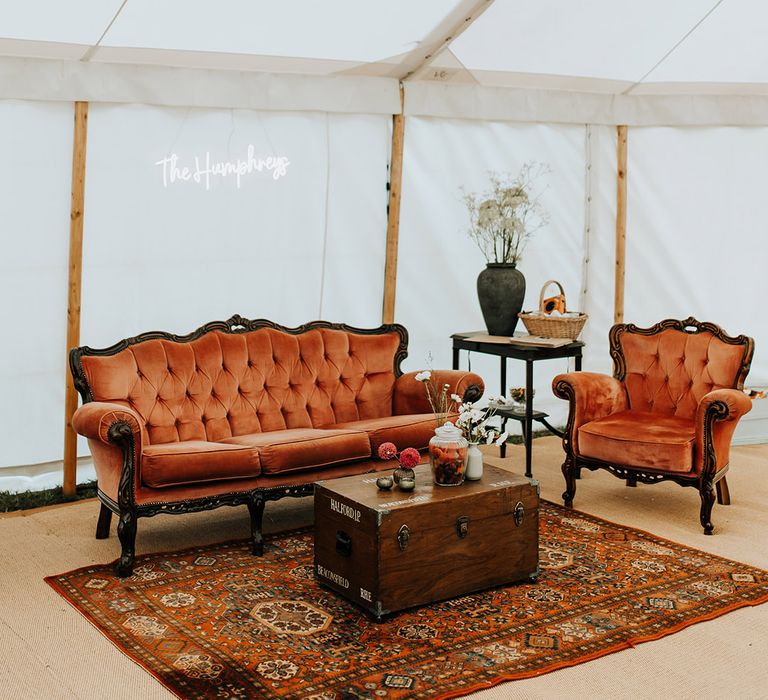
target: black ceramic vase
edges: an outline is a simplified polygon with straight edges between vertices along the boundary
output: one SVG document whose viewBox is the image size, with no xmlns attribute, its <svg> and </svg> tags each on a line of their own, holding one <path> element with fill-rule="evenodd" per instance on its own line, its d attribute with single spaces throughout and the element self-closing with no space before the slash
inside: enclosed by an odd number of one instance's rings
<svg viewBox="0 0 768 700">
<path fill-rule="evenodd" d="M 522 309 L 525 292 L 525 277 L 516 267 L 515 263 L 488 263 L 486 267 L 479 275 L 477 281 L 477 290 L 479 302 L 489 335 L 510 336 L 514 333 L 518 320 L 518 314 Z"/>
</svg>

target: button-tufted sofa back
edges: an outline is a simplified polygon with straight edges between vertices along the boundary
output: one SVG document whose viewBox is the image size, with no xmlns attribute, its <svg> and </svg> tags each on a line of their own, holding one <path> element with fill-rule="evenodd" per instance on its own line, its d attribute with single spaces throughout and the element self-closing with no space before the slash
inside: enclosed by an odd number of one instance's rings
<svg viewBox="0 0 768 700">
<path fill-rule="evenodd" d="M 687 418 L 693 418 L 701 398 L 712 390 L 723 388 L 741 388 L 751 358 L 752 346 L 749 338 L 742 336 L 735 338 L 725 335 L 717 326 L 688 319 L 684 321 L 664 321 L 649 329 L 641 329 L 631 325 L 620 324 L 612 328 L 610 333 L 611 351 L 614 361 L 614 375 L 625 383 L 630 409 L 655 412 Z"/>
<path fill-rule="evenodd" d="M 134 409 L 143 420 L 149 443 L 201 440 L 214 441 L 245 434 L 295 428 L 307 428 L 392 415 L 393 386 L 408 339 L 404 328 L 395 325 L 367 331 L 321 322 L 306 325 L 302 331 L 283 329 L 268 322 L 250 322 L 235 316 L 236 322 L 214 322 L 183 338 L 156 333 L 136 337 L 100 352 L 84 347 L 74 350 L 71 360 L 78 387 L 85 399 L 122 404 Z M 230 327 L 241 323 L 253 325 L 268 323 L 269 327 L 232 331 Z"/>
</svg>

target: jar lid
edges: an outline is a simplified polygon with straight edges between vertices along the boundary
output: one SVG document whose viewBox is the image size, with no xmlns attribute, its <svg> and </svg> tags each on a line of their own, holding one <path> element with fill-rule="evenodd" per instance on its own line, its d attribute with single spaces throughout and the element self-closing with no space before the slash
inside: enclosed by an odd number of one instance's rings
<svg viewBox="0 0 768 700">
<path fill-rule="evenodd" d="M 455 440 L 463 436 L 463 432 L 448 420 L 444 425 L 436 428 L 435 432 L 438 437 L 444 439 Z"/>
</svg>

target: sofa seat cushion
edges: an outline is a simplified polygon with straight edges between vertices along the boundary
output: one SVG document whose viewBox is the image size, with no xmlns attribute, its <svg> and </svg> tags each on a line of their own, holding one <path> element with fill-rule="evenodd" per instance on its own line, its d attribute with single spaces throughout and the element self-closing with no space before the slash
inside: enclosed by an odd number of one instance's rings
<svg viewBox="0 0 768 700">
<path fill-rule="evenodd" d="M 255 477 L 261 474 L 259 453 L 251 447 L 240 445 L 228 445 L 214 442 L 196 441 L 188 441 L 164 443 L 146 446 L 143 450 L 141 464 L 141 476 L 143 484 L 155 488 L 222 480 Z"/>
<path fill-rule="evenodd" d="M 221 442 L 228 445 L 246 446 L 258 450 L 262 472 L 266 474 L 273 474 L 302 471 L 360 459 L 367 459 L 372 455 L 368 435 L 362 431 L 297 428 L 292 429 L 250 434 L 227 438 Z"/>
<path fill-rule="evenodd" d="M 627 410 L 587 423 L 578 429 L 578 447 L 580 455 L 601 460 L 614 464 L 648 468 L 658 470 L 687 473 L 692 471 L 695 434 L 695 425 L 691 419 L 651 412 Z"/>
<path fill-rule="evenodd" d="M 434 415 L 430 414 L 416 414 L 400 415 L 341 423 L 329 427 L 339 429 L 365 430 L 370 439 L 373 456 L 376 456 L 379 446 L 385 442 L 393 442 L 399 451 L 407 447 L 413 447 L 420 450 L 427 448 L 430 439 L 434 436 L 437 425 Z"/>
</svg>

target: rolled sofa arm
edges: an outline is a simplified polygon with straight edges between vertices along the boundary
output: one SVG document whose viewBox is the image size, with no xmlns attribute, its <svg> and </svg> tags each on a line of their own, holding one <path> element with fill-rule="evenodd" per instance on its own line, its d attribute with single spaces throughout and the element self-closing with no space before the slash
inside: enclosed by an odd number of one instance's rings
<svg viewBox="0 0 768 700">
<path fill-rule="evenodd" d="M 694 471 L 698 474 L 711 470 L 712 474 L 726 466 L 729 462 L 730 444 L 736 427 L 740 418 L 752 409 L 752 400 L 741 391 L 734 389 L 717 389 L 703 396 L 698 405 L 695 420 L 696 433 L 695 438 L 695 458 Z"/>
<path fill-rule="evenodd" d="M 89 402 L 78 408 L 73 417 L 73 428 L 80 434 L 89 439 L 89 444 L 97 477 L 99 490 L 114 501 L 120 503 L 121 508 L 129 508 L 133 500 L 133 493 L 137 483 L 144 439 L 141 418 L 135 411 L 123 405 L 105 402 Z M 127 450 L 132 442 L 133 450 Z"/>
<path fill-rule="evenodd" d="M 416 380 L 416 376 L 420 372 L 410 372 L 400 376 L 395 383 L 393 401 L 393 415 L 399 415 L 431 413 L 432 409 L 428 400 L 423 382 Z M 449 384 L 448 394 L 457 394 L 462 397 L 463 401 L 476 401 L 484 394 L 484 380 L 478 375 L 472 372 L 457 370 L 431 370 L 431 379 L 438 385 Z"/>
<path fill-rule="evenodd" d="M 627 400 L 624 385 L 618 380 L 608 375 L 588 372 L 573 372 L 558 375 L 553 379 L 552 386 L 555 396 L 570 401 L 570 411 L 564 439 L 570 440 L 575 454 L 579 454 L 577 437 L 579 427 L 587 423 L 627 409 Z"/>
<path fill-rule="evenodd" d="M 117 436 L 114 430 L 117 424 L 127 424 L 134 438 L 137 453 L 141 453 L 142 437 L 141 418 L 136 412 L 129 408 L 120 404 L 104 402 L 89 402 L 78 408 L 73 417 L 72 425 L 77 433 L 89 439 L 96 440 L 113 445 L 118 443 Z"/>
</svg>

